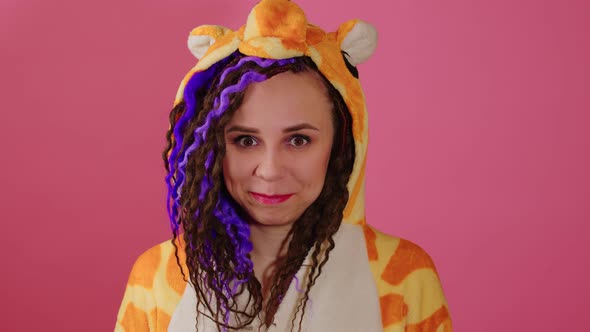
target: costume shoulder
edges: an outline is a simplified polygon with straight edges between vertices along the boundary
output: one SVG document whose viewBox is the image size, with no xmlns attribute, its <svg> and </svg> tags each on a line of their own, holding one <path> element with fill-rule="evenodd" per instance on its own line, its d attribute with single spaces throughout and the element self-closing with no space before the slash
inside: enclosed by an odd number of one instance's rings
<svg viewBox="0 0 590 332">
<path fill-rule="evenodd" d="M 170 240 L 153 247 L 141 254 L 135 262 L 130 273 L 122 303 L 118 313 L 115 331 L 120 332 L 167 331 L 172 314 L 179 302 L 186 286 L 186 282 L 177 263 L 174 247 Z M 186 274 L 185 256 L 183 247 L 179 246 L 178 254 L 183 270 Z"/>
<path fill-rule="evenodd" d="M 409 241 L 385 234 L 368 225 L 364 225 L 364 230 L 368 256 L 371 268 L 378 290 L 384 331 L 452 332 L 452 328 L 448 306 L 434 263 L 426 251 L 417 245 Z"/>
</svg>

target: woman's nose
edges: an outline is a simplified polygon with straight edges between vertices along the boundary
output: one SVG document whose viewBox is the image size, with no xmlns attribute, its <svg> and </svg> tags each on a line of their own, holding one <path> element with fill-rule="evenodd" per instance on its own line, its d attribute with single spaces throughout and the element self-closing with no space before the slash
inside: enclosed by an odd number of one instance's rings
<svg viewBox="0 0 590 332">
<path fill-rule="evenodd" d="M 276 151 L 265 151 L 265 153 L 260 156 L 259 162 L 255 170 L 254 174 L 259 177 L 267 181 L 275 181 L 279 180 L 283 177 L 284 173 L 284 169 L 280 152 Z"/>
</svg>

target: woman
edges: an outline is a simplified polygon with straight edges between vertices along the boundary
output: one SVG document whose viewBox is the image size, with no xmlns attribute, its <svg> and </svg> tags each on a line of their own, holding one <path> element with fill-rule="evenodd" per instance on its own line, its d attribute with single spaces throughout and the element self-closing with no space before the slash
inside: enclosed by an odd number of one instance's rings
<svg viewBox="0 0 590 332">
<path fill-rule="evenodd" d="M 170 117 L 169 144 L 164 154 L 169 190 L 169 211 L 174 239 L 150 249 L 139 258 L 133 267 L 116 325 L 116 331 L 224 331 L 229 329 L 286 331 L 452 331 L 445 299 L 433 263 L 425 252 L 412 243 L 380 233 L 364 222 L 364 168 L 368 135 L 365 105 L 355 66 L 369 57 L 375 48 L 376 34 L 372 26 L 357 20 L 346 22 L 334 33 L 328 34 L 307 22 L 301 9 L 291 2 L 283 0 L 262 0 L 252 11 L 245 26 L 238 31 L 216 26 L 202 26 L 190 32 L 189 47 L 199 61 L 182 83 Z"/>
</svg>

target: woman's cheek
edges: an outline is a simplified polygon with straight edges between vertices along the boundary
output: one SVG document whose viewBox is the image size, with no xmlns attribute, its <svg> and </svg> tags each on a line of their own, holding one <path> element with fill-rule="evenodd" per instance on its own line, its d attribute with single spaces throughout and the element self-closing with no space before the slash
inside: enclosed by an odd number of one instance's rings
<svg viewBox="0 0 590 332">
<path fill-rule="evenodd" d="M 244 180 L 248 175 L 252 174 L 252 169 L 255 162 L 255 158 L 249 153 L 245 153 L 242 151 L 235 151 L 236 148 L 232 148 L 235 150 L 230 150 L 226 152 L 226 156 L 224 160 L 224 167 L 223 171 L 226 178 L 226 183 L 228 177 L 233 183 L 234 186 L 236 181 Z"/>
</svg>

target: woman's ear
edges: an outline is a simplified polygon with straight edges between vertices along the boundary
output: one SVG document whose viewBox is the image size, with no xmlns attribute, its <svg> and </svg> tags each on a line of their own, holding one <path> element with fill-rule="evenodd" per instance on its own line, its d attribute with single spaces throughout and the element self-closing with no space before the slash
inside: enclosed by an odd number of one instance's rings
<svg viewBox="0 0 590 332">
<path fill-rule="evenodd" d="M 340 47 L 343 52 L 352 66 L 356 66 L 365 61 L 374 53 L 377 45 L 377 31 L 374 26 L 366 22 L 359 20 L 351 20 L 340 25 L 337 32 L 337 39 L 340 43 Z"/>
<path fill-rule="evenodd" d="M 222 26 L 210 25 L 204 25 L 193 29 L 189 35 L 187 44 L 190 51 L 196 58 L 200 60 L 207 52 L 210 46 L 214 44 L 216 40 L 222 37 L 228 33 L 232 32 L 232 30 Z"/>
</svg>

